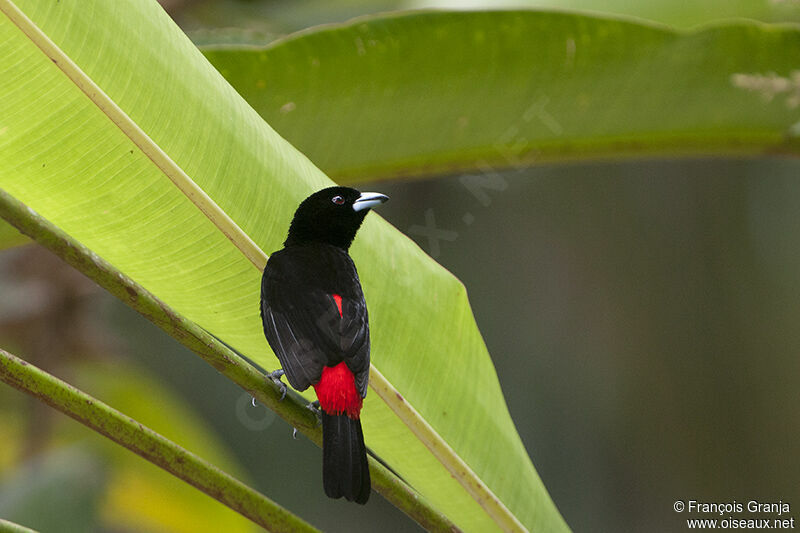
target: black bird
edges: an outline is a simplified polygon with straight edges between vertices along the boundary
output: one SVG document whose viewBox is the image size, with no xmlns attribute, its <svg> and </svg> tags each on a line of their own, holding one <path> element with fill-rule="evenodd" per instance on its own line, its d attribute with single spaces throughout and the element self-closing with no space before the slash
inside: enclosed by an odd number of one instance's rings
<svg viewBox="0 0 800 533">
<path fill-rule="evenodd" d="M 332 498 L 342 498 L 362 504 L 367 502 L 370 492 L 370 479 L 360 416 L 363 399 L 367 392 L 370 363 L 370 340 L 367 308 L 357 272 L 348 250 L 368 211 L 388 200 L 387 196 L 377 193 L 361 193 L 353 188 L 331 187 L 314 193 L 303 201 L 295 212 L 283 249 L 272 254 L 263 273 L 261 291 L 261 315 L 267 340 L 280 361 L 282 369 L 270 375 L 277 378 L 284 373 L 292 387 L 301 391 L 313 385 L 320 405 L 323 433 L 323 482 L 325 493 Z"/>
</svg>

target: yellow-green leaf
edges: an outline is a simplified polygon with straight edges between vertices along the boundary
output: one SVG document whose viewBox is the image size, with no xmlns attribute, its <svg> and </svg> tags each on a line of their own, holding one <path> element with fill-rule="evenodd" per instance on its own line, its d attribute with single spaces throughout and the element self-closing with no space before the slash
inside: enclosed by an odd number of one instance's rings
<svg viewBox="0 0 800 533">
<path fill-rule="evenodd" d="M 496 12 L 428 12 L 370 17 L 299 33 L 263 48 L 237 47 L 203 48 L 207 57 L 272 126 L 333 178 L 353 183 L 403 176 L 433 175 L 460 171 L 492 173 L 493 169 L 518 168 L 543 162 L 654 156 L 745 156 L 757 154 L 800 154 L 800 31 L 796 25 L 768 25 L 743 21 L 692 31 L 681 31 L 619 19 L 560 12 L 504 11 Z"/>
<path fill-rule="evenodd" d="M 0 113 L 0 187 L 96 253 L 168 305 L 267 369 L 278 366 L 264 339 L 258 314 L 259 269 L 264 254 L 280 247 L 295 205 L 310 192 L 331 183 L 321 171 L 264 123 L 213 68 L 153 0 L 60 0 L 0 0 L 0 97 L 4 104 Z M 375 215 L 370 215 L 353 249 L 371 311 L 373 347 L 373 392 L 367 396 L 363 419 L 367 444 L 461 528 L 477 531 L 507 529 L 562 530 L 566 528 L 537 475 L 510 419 L 492 363 L 476 326 L 462 284 L 395 229 Z"/>
</svg>

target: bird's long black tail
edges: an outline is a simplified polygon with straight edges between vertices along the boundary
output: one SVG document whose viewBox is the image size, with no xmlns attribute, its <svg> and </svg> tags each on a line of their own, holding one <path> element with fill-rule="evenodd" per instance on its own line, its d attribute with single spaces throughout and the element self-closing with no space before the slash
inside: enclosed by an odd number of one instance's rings
<svg viewBox="0 0 800 533">
<path fill-rule="evenodd" d="M 360 420 L 349 418 L 346 414 L 336 415 L 330 415 L 322 411 L 323 444 L 323 484 L 326 495 L 332 498 L 339 498 L 343 496 L 348 500 L 361 504 L 366 504 L 370 494 L 370 478 L 361 424 Z"/>
</svg>

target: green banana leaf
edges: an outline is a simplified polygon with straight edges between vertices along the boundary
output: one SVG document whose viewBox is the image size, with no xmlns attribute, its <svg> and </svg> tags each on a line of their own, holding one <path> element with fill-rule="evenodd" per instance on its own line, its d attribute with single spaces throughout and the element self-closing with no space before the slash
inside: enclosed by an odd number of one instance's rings
<svg viewBox="0 0 800 533">
<path fill-rule="evenodd" d="M 698 0 L 689 3 L 672 0 L 410 0 L 367 0 L 330 2 L 330 0 L 306 0 L 301 3 L 291 0 L 255 0 L 251 2 L 206 0 L 185 3 L 171 10 L 172 14 L 197 44 L 264 44 L 280 35 L 300 30 L 312 25 L 342 22 L 355 16 L 400 9 L 463 8 L 467 6 L 471 9 L 533 9 L 572 10 L 634 17 L 682 28 L 735 19 L 750 19 L 765 22 L 800 22 L 800 3 L 795 0 Z"/>
<path fill-rule="evenodd" d="M 508 11 L 504 12 L 429 12 L 362 18 L 349 23 L 301 32 L 263 48 L 244 47 L 204 48 L 204 54 L 267 122 L 334 179 L 355 183 L 388 178 L 526 166 L 537 162 L 650 156 L 800 154 L 800 30 L 797 26 L 739 22 L 686 33 L 622 20 L 556 12 Z"/>
<path fill-rule="evenodd" d="M 0 187 L 83 244 L 173 308 L 265 368 L 278 366 L 263 337 L 258 310 L 261 251 L 279 249 L 294 208 L 308 193 L 331 183 L 309 160 L 279 136 L 243 101 L 153 0 L 60 0 L 0 0 L 0 132 Z M 362 420 L 368 445 L 459 526 L 467 530 L 523 529 L 555 531 L 567 529 L 538 477 L 511 421 L 490 359 L 471 312 L 463 285 L 379 216 L 371 214 L 353 247 L 371 314 L 375 389 L 367 396 Z"/>
<path fill-rule="evenodd" d="M 646 19 L 678 27 L 689 27 L 727 19 L 747 18 L 767 22 L 775 22 L 800 21 L 800 3 L 793 0 L 700 0 L 692 2 L 683 2 L 672 0 L 531 0 L 504 0 L 500 3 L 487 1 L 483 5 L 497 9 L 502 5 L 506 7 L 546 8 L 564 10 L 584 10 Z M 445 0 L 415 0 L 412 4 L 422 7 L 450 7 L 456 2 Z"/>
</svg>

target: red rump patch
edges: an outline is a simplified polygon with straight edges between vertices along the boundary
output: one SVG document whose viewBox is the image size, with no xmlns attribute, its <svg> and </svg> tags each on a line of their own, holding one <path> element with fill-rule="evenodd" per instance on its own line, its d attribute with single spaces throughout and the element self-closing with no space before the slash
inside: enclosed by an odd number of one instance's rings
<svg viewBox="0 0 800 533">
<path fill-rule="evenodd" d="M 338 415 L 345 413 L 352 419 L 359 419 L 363 400 L 356 390 L 354 376 L 345 363 L 342 362 L 333 367 L 324 367 L 320 381 L 314 387 L 322 410 L 331 415 Z"/>
<path fill-rule="evenodd" d="M 342 308 L 342 298 L 339 294 L 334 294 L 332 295 L 338 308 L 339 313 L 340 315 L 340 319 L 343 315 Z"/>
</svg>

